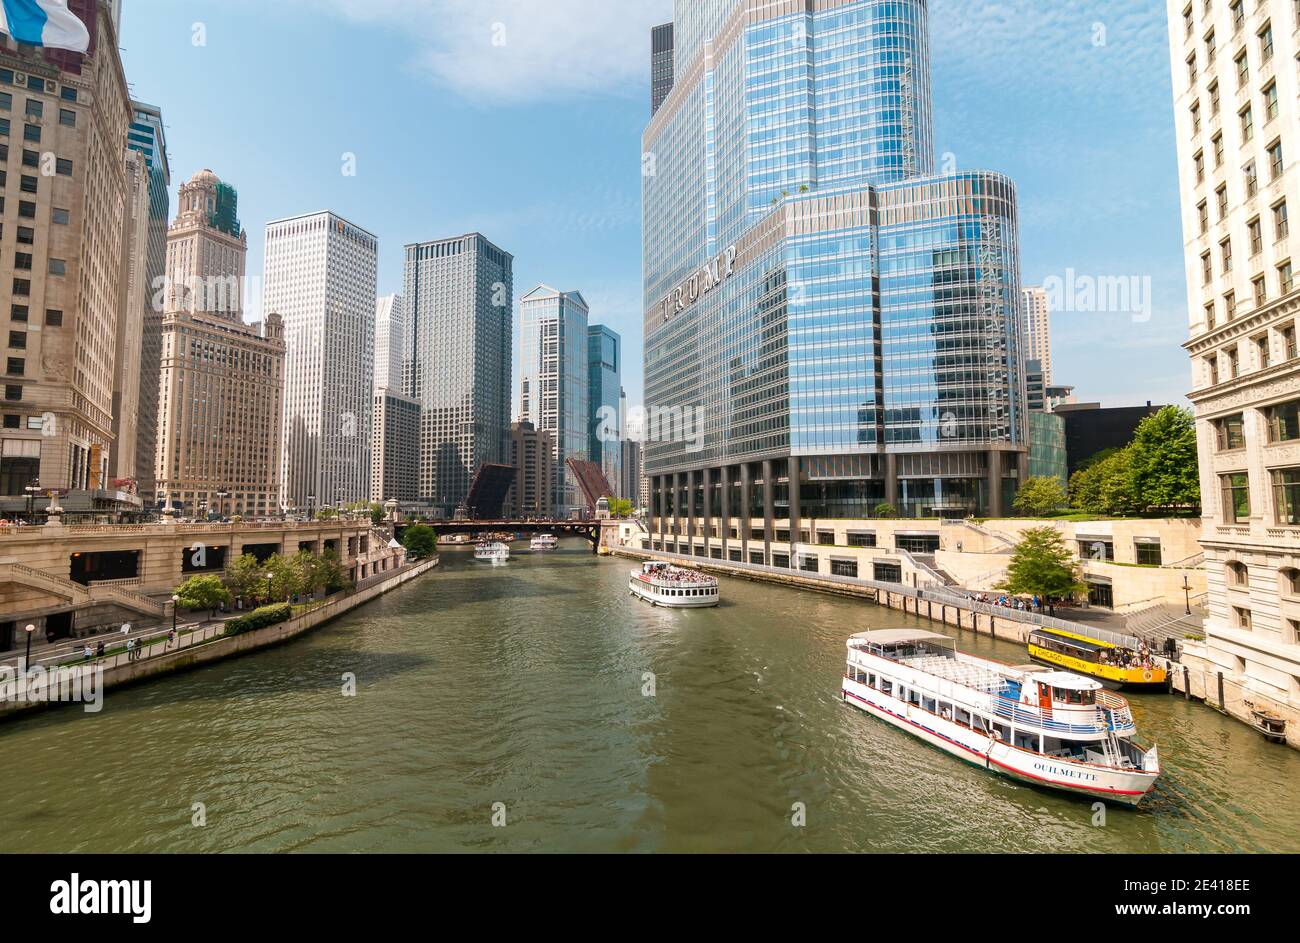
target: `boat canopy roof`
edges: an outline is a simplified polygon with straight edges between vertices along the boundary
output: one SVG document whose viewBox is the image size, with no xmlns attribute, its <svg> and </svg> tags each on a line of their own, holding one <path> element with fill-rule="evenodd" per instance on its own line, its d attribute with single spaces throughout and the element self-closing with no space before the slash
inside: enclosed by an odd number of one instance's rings
<svg viewBox="0 0 1300 943">
<path fill-rule="evenodd" d="M 1099 690 L 1103 688 L 1102 684 L 1097 681 L 1068 672 L 1058 671 L 1037 671 L 1032 676 L 1033 680 L 1047 684 L 1052 687 L 1066 690 L 1087 691 Z"/>
<path fill-rule="evenodd" d="M 951 637 L 936 633 L 913 629 L 887 629 L 863 632 L 852 635 L 849 642 L 864 642 L 877 645 L 891 645 L 913 643 L 928 641 L 940 641 L 953 642 Z"/>
</svg>

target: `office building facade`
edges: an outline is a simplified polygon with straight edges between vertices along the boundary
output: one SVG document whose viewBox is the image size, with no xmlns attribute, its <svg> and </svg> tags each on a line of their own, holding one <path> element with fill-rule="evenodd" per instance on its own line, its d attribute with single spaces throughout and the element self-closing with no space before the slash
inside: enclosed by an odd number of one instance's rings
<svg viewBox="0 0 1300 943">
<path fill-rule="evenodd" d="M 403 392 L 420 402 L 419 502 L 450 518 L 464 502 L 475 474 L 484 463 L 506 464 L 509 452 L 513 330 L 513 257 L 476 232 L 461 236 L 405 246 Z"/>
<path fill-rule="evenodd" d="M 674 25 L 669 23 L 653 28 L 651 39 L 651 114 L 657 113 L 673 86 L 674 80 Z"/>
<path fill-rule="evenodd" d="M 1296 66 L 1300 14 L 1291 0 L 1236 0 L 1206 4 L 1168 0 L 1176 127 L 1189 303 L 1192 393 L 1197 426 L 1208 594 L 1205 646 L 1187 650 L 1225 680 L 1228 711 L 1246 717 L 1245 699 L 1260 702 L 1300 723 L 1300 352 L 1297 348 L 1300 296 L 1294 277 L 1300 241 L 1290 227 L 1289 210 L 1300 206 L 1300 175 L 1293 162 L 1300 145 L 1300 86 Z"/>
<path fill-rule="evenodd" d="M 141 389 L 144 384 L 141 343 L 145 314 L 150 293 L 147 283 L 147 258 L 149 235 L 149 178 L 146 158 L 139 152 L 129 148 L 124 155 L 126 189 L 125 210 L 122 222 L 122 250 L 117 327 L 114 346 L 114 379 L 112 421 L 113 435 L 108 474 L 111 483 L 128 490 L 136 490 Z"/>
<path fill-rule="evenodd" d="M 621 382 L 621 337 L 606 325 L 592 324 L 588 328 L 588 395 L 589 427 L 587 453 L 590 460 L 600 465 L 611 487 L 617 488 L 620 474 L 621 444 L 624 432 L 623 423 L 624 400 Z"/>
<path fill-rule="evenodd" d="M 528 420 L 512 422 L 510 434 L 510 463 L 515 469 L 515 478 L 506 499 L 505 512 L 507 517 L 514 520 L 551 519 L 554 515 L 554 437 L 552 433 L 538 429 Z"/>
<path fill-rule="evenodd" d="M 374 438 L 371 453 L 371 501 L 379 503 L 395 500 L 405 504 L 415 502 L 419 495 L 419 402 L 395 390 L 380 388 L 375 391 L 372 418 Z"/>
<path fill-rule="evenodd" d="M 0 443 L 0 497 L 25 498 L 27 486 L 89 493 L 88 502 L 106 491 L 113 434 L 112 417 L 126 185 L 124 160 L 130 101 L 109 6 L 79 4 L 77 12 L 91 33 L 88 54 L 17 46 L 8 36 L 0 38 L 0 168 L 5 170 L 6 223 L 0 241 L 6 274 L 0 282 L 0 317 L 5 318 Z M 3 504 L 21 508 L 23 500 Z"/>
<path fill-rule="evenodd" d="M 135 475 L 137 492 L 146 507 L 156 506 L 157 500 L 155 467 L 158 432 L 158 395 L 161 371 L 162 322 L 166 306 L 164 292 L 170 210 L 170 169 L 162 115 L 159 107 L 137 101 L 132 101 L 132 118 L 127 137 L 127 147 L 144 155 L 148 176 L 149 220 L 144 279 L 147 293 L 140 336 L 140 375 L 136 429 Z"/>
<path fill-rule="evenodd" d="M 1042 286 L 1033 286 L 1023 289 L 1023 344 L 1025 359 L 1039 362 L 1045 386 L 1052 384 L 1052 356 L 1050 326 L 1050 311 L 1047 291 Z"/>
<path fill-rule="evenodd" d="M 281 472 L 283 499 L 287 506 L 312 513 L 326 506 L 336 507 L 370 499 L 375 307 L 377 292 L 378 240 L 372 233 L 329 211 L 271 222 L 266 229 L 263 308 L 283 316 L 286 347 L 284 406 L 284 443 Z"/>
<path fill-rule="evenodd" d="M 374 376 L 375 390 L 389 388 L 400 392 L 402 379 L 403 345 L 403 300 L 401 295 L 389 295 L 377 299 L 375 317 Z"/>
<path fill-rule="evenodd" d="M 157 401 L 158 428 L 153 473 L 159 504 L 185 517 L 232 516 L 263 519 L 281 514 L 280 470 L 285 347 L 281 317 L 272 311 L 259 326 L 246 324 L 243 319 L 247 237 L 239 222 L 237 192 L 206 168 L 180 187 L 177 215 L 168 232 L 165 281 L 155 296 L 165 304 L 161 320 Z"/>
<path fill-rule="evenodd" d="M 566 464 L 568 458 L 588 460 L 590 409 L 589 400 L 589 307 L 579 292 L 561 292 L 545 285 L 540 285 L 521 298 L 520 389 L 519 417 L 552 434 L 555 441 L 553 499 L 556 515 L 565 518 L 582 511 L 587 505 L 580 495 L 576 478 Z"/>
<path fill-rule="evenodd" d="M 806 518 L 855 518 L 893 511 L 907 517 L 998 515 L 1008 508 L 1027 467 L 1016 194 L 1012 182 L 997 173 L 970 171 L 934 176 L 926 4 L 920 0 L 830 0 L 818 4 L 679 0 L 676 7 L 675 85 L 645 131 L 642 144 L 655 172 L 644 176 L 645 360 L 647 395 L 646 471 L 651 480 L 654 545 L 756 562 L 770 562 L 774 544 L 794 560 Z"/>
</svg>

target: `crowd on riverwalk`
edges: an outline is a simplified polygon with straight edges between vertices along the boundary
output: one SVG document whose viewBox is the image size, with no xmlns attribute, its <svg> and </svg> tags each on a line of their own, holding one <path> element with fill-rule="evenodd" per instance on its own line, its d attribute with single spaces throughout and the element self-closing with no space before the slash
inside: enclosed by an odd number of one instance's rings
<svg viewBox="0 0 1300 943">
<path fill-rule="evenodd" d="M 972 601 L 988 605 L 992 605 L 1017 611 L 1044 614 L 1054 610 L 1055 605 L 1059 604 L 1063 601 L 1052 598 L 1045 599 L 1037 595 L 1029 597 L 1019 597 L 1002 594 L 995 596 L 984 592 L 977 592 L 967 594 Z"/>
</svg>

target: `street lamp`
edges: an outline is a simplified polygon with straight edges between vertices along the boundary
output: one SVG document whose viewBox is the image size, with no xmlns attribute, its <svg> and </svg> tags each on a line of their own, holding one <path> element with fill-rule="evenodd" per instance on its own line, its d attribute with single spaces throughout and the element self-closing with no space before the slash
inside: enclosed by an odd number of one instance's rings
<svg viewBox="0 0 1300 943">
<path fill-rule="evenodd" d="M 218 518 L 223 519 L 225 518 L 224 509 L 224 501 L 229 496 L 229 492 L 223 490 L 216 493 L 216 497 L 218 500 L 218 505 L 217 512 Z"/>
<path fill-rule="evenodd" d="M 175 632 L 177 627 L 177 610 L 180 597 L 177 595 L 172 595 L 173 609 L 172 631 Z"/>
<path fill-rule="evenodd" d="M 24 659 L 24 672 L 30 667 L 30 652 L 31 640 L 36 628 L 34 624 L 29 624 L 25 626 L 26 638 L 26 653 Z"/>
<path fill-rule="evenodd" d="M 271 596 L 273 579 L 273 575 L 269 570 L 265 575 L 267 582 L 267 591 L 266 596 L 268 604 L 271 600 Z"/>
<path fill-rule="evenodd" d="M 1185 615 L 1191 615 L 1192 611 L 1190 605 L 1190 591 L 1191 587 L 1188 579 L 1188 575 L 1185 570 L 1183 574 L 1184 583 L 1183 588 L 1185 592 Z"/>
</svg>

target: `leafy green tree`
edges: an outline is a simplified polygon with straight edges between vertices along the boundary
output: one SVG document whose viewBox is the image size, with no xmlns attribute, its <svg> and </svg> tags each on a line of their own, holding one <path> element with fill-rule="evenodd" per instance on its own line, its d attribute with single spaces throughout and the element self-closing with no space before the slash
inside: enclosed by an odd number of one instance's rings
<svg viewBox="0 0 1300 943">
<path fill-rule="evenodd" d="M 898 512 L 896 507 L 892 504 L 883 502 L 876 505 L 874 509 L 874 514 L 877 518 L 890 519 L 898 517 Z"/>
<path fill-rule="evenodd" d="M 1078 565 L 1060 533 L 1052 526 L 1028 528 L 1013 551 L 1006 578 L 997 588 L 1015 595 L 1049 597 L 1067 597 L 1086 589 L 1080 578 Z"/>
<path fill-rule="evenodd" d="M 192 611 L 207 610 L 214 615 L 217 608 L 231 601 L 231 594 L 218 576 L 212 575 L 197 575 L 189 578 L 176 589 L 175 593 L 179 598 L 176 604 L 181 608 Z"/>
<path fill-rule="evenodd" d="M 265 587 L 264 570 L 254 555 L 245 553 L 227 565 L 225 581 L 231 592 L 238 597 L 252 597 L 261 593 Z"/>
<path fill-rule="evenodd" d="M 336 509 L 332 507 L 325 507 L 317 511 L 315 516 L 317 521 L 329 521 L 338 518 L 338 513 Z"/>
<path fill-rule="evenodd" d="M 328 593 L 333 593 L 350 588 L 350 582 L 337 552 L 333 550 L 327 550 L 321 557 L 317 558 L 317 571 L 322 583 L 322 587 Z"/>
<path fill-rule="evenodd" d="M 269 587 L 268 592 L 269 598 L 275 602 L 282 602 L 303 591 L 300 579 L 300 574 L 292 559 L 274 553 L 262 565 L 264 584 Z"/>
<path fill-rule="evenodd" d="M 1144 509 L 1199 509 L 1201 499 L 1198 470 L 1198 457 L 1194 415 L 1189 410 L 1169 405 L 1141 422 L 1136 431 L 1132 446 L 1131 471 L 1135 500 Z"/>
<path fill-rule="evenodd" d="M 1013 508 L 1017 513 L 1029 517 L 1041 517 L 1049 515 L 1066 506 L 1068 502 L 1067 493 L 1059 478 L 1052 476 L 1027 478 L 1013 502 Z"/>
<path fill-rule="evenodd" d="M 1070 484 L 1070 502 L 1075 509 L 1088 513 L 1102 515 L 1132 514 L 1142 510 L 1141 503 L 1137 498 L 1133 482 L 1131 447 L 1101 452 L 1071 477 Z"/>
<path fill-rule="evenodd" d="M 426 558 L 436 553 L 436 533 L 432 528 L 422 524 L 417 524 L 409 527 L 404 531 L 401 542 L 413 559 L 418 560 Z"/>
<path fill-rule="evenodd" d="M 327 574 L 321 558 L 305 550 L 301 550 L 290 559 L 297 581 L 298 592 L 312 594 L 324 589 L 327 581 Z"/>
<path fill-rule="evenodd" d="M 609 504 L 611 515 L 616 518 L 627 518 L 633 513 L 634 509 L 632 501 L 627 499 L 611 498 Z"/>
</svg>

